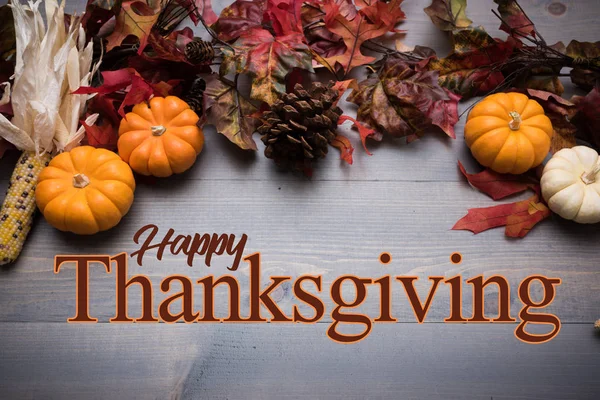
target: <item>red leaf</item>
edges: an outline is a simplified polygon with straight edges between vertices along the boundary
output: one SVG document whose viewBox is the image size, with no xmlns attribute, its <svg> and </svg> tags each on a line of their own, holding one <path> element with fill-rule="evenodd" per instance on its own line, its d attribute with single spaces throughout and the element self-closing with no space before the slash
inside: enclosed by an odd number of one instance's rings
<svg viewBox="0 0 600 400">
<path fill-rule="evenodd" d="M 359 14 L 352 21 L 340 14 L 340 6 L 332 2 L 324 4 L 323 8 L 326 13 L 325 18 L 325 24 L 328 30 L 334 33 L 342 38 L 346 46 L 346 51 L 342 54 L 324 58 L 326 62 L 330 66 L 335 68 L 336 64 L 340 65 L 346 74 L 355 67 L 373 62 L 374 58 L 361 53 L 360 48 L 365 41 L 379 37 L 392 30 L 404 15 L 400 9 L 400 4 L 403 0 L 392 0 L 388 3 L 378 1 L 360 10 Z"/>
<path fill-rule="evenodd" d="M 366 139 L 370 137 L 377 141 L 382 141 L 382 135 L 374 130 L 365 126 L 352 117 L 346 115 L 342 115 L 339 120 L 337 124 L 342 124 L 347 121 L 353 122 L 353 126 L 359 131 L 360 138 L 366 153 L 369 155 L 372 155 L 368 149 L 366 145 Z"/>
<path fill-rule="evenodd" d="M 133 74 L 131 87 L 127 93 L 118 111 L 121 116 L 125 116 L 124 108 L 127 106 L 132 106 L 147 100 L 152 96 L 154 92 L 152 87 L 147 83 L 140 77 Z"/>
<path fill-rule="evenodd" d="M 596 87 L 585 96 L 574 96 L 572 100 L 577 105 L 578 112 L 573 121 L 580 129 L 580 131 L 584 134 L 584 138 L 593 144 L 598 148 L 600 148 L 600 87 Z"/>
<path fill-rule="evenodd" d="M 263 19 L 263 15 L 266 8 L 266 0 L 260 0 L 248 1 L 238 0 L 224 9 L 221 13 L 214 27 L 221 40 L 230 41 L 236 39 L 243 33 L 253 28 L 261 27 Z"/>
<path fill-rule="evenodd" d="M 539 199 L 539 195 L 537 194 L 528 199 L 513 203 L 484 208 L 469 209 L 467 215 L 458 221 L 452 229 L 455 230 L 468 230 L 476 234 L 480 233 L 489 229 L 505 226 L 505 235 L 509 237 L 522 238 L 538 223 L 551 215 L 550 211 Z"/>
<path fill-rule="evenodd" d="M 86 132 L 87 141 L 90 146 L 112 150 L 116 149 L 117 145 L 118 137 L 117 131 L 108 123 L 100 125 L 97 124 L 90 126 L 85 123 L 85 121 L 80 121 Z"/>
<path fill-rule="evenodd" d="M 175 35 L 175 40 L 168 38 L 163 37 L 163 36 L 154 30 L 153 30 L 149 37 L 149 43 L 152 47 L 153 52 L 156 54 L 156 58 L 158 58 L 171 61 L 189 63 L 186 58 L 184 53 L 177 46 L 176 39 L 177 37 Z"/>
<path fill-rule="evenodd" d="M 495 200 L 499 200 L 518 193 L 521 193 L 535 186 L 528 178 L 522 175 L 500 174 L 488 169 L 476 174 L 469 174 L 459 160 L 458 165 L 460 170 L 470 184 Z"/>
<path fill-rule="evenodd" d="M 341 159 L 351 165 L 353 164 L 353 159 L 352 155 L 354 151 L 353 147 L 349 140 L 345 136 L 337 135 L 335 139 L 331 143 L 331 145 L 339 149 L 341 153 L 340 156 Z"/>
<path fill-rule="evenodd" d="M 132 69 L 126 68 L 114 71 L 102 71 L 103 85 L 96 87 L 90 87 L 82 86 L 72 93 L 74 94 L 92 94 L 90 93 L 107 94 L 112 93 L 123 89 L 131 84 L 131 77 L 134 72 Z"/>
<path fill-rule="evenodd" d="M 211 0 L 194 0 L 196 6 L 199 14 L 202 16 L 204 20 L 207 25 L 211 25 L 217 22 L 218 18 L 213 9 L 212 6 Z M 200 21 L 193 13 L 190 14 L 190 19 L 196 24 Z M 188 1 L 190 0 L 183 0 Z"/>
<path fill-rule="evenodd" d="M 501 24 L 500 29 L 508 33 L 515 38 L 519 38 L 522 36 L 535 36 L 535 27 L 533 23 L 524 12 L 519 4 L 514 0 L 493 0 L 498 6 L 498 10 L 504 22 Z"/>
<path fill-rule="evenodd" d="M 283 36 L 292 33 L 302 33 L 301 9 L 303 0 L 268 0 L 267 9 L 265 14 L 267 15 L 277 36 Z"/>
</svg>

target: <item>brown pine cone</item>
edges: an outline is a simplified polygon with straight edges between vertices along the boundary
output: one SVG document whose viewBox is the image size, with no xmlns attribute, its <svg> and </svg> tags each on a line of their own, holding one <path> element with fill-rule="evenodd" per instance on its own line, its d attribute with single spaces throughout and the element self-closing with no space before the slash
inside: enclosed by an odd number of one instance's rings
<svg viewBox="0 0 600 400">
<path fill-rule="evenodd" d="M 215 57 L 215 50 L 212 44 L 199 38 L 194 38 L 191 42 L 187 43 L 184 49 L 184 54 L 187 60 L 191 63 L 195 65 L 202 64 L 206 63 L 207 64 L 211 63 Z"/>
<path fill-rule="evenodd" d="M 198 77 L 192 81 L 190 86 L 186 89 L 182 95 L 182 98 L 190 107 L 200 118 L 203 114 L 203 104 L 204 92 L 206 88 L 206 83 L 202 78 Z"/>
<path fill-rule="evenodd" d="M 298 170 L 303 170 L 310 167 L 311 161 L 326 157 L 328 150 L 328 145 L 335 137 L 339 118 L 342 114 L 342 110 L 334 104 L 340 95 L 332 89 L 333 81 L 326 85 L 314 81 L 309 91 L 300 84 L 296 84 L 292 93 L 287 93 L 271 106 L 271 111 L 265 113 L 262 118 L 262 124 L 258 129 L 261 139 L 266 146 L 265 157 L 274 159 L 277 164 Z"/>
</svg>

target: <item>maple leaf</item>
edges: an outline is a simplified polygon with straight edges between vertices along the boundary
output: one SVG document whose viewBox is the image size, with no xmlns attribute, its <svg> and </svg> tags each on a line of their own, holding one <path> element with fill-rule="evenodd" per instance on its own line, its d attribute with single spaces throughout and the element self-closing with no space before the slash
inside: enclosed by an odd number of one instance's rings
<svg viewBox="0 0 600 400">
<path fill-rule="evenodd" d="M 430 125 L 437 125 L 450 137 L 455 137 L 454 126 L 458 120 L 458 101 L 460 97 L 451 93 L 438 85 L 438 72 L 428 71 L 415 71 L 415 66 L 397 57 L 388 57 L 381 67 L 379 74 L 372 74 L 365 80 L 358 84 L 358 90 L 354 90 L 347 99 L 359 106 L 357 113 L 358 120 L 381 132 L 385 132 L 393 136 L 415 138 L 423 133 Z"/>
<path fill-rule="evenodd" d="M 555 94 L 545 91 L 529 89 L 523 90 L 513 90 L 525 94 L 532 99 L 537 101 L 544 109 L 545 114 L 551 120 L 553 128 L 553 133 L 550 152 L 555 153 L 564 148 L 570 148 L 576 146 L 576 139 L 577 127 L 570 121 L 577 114 L 577 106 L 573 103 Z"/>
<path fill-rule="evenodd" d="M 250 1 L 236 0 L 234 3 L 223 9 L 218 19 L 213 28 L 217 32 L 220 39 L 227 41 L 235 40 L 250 29 L 261 27 L 263 22 L 263 16 L 266 9 L 267 0 L 258 0 Z"/>
<path fill-rule="evenodd" d="M 255 28 L 242 34 L 234 44 L 235 54 L 225 47 L 223 50 L 225 57 L 221 66 L 221 76 L 231 72 L 244 73 L 250 73 L 252 79 L 251 98 L 273 104 L 285 90 L 285 79 L 288 73 L 294 68 L 306 69 L 312 72 L 312 58 L 307 45 L 302 42 L 303 37 L 302 33 L 291 33 L 287 35 L 275 37 L 267 30 Z"/>
<path fill-rule="evenodd" d="M 154 93 L 152 86 L 146 82 L 143 78 L 139 76 L 135 70 L 130 68 L 113 71 L 102 71 L 103 83 L 100 87 L 80 87 L 72 94 L 89 94 L 93 93 L 104 94 L 108 94 L 127 89 L 125 96 L 121 103 L 118 111 L 121 116 L 125 115 L 124 107 L 137 104 L 149 99 Z"/>
<path fill-rule="evenodd" d="M 468 97 L 489 92 L 499 86 L 504 80 L 504 74 L 495 66 L 507 60 L 519 44 L 516 40 L 510 37 L 506 42 L 492 38 L 481 28 L 467 28 L 452 33 L 454 48 L 453 53 L 443 59 L 431 58 L 425 68 L 439 72 L 440 85 L 464 97 Z"/>
<path fill-rule="evenodd" d="M 209 124 L 214 125 L 219 133 L 225 136 L 233 143 L 245 150 L 257 150 L 256 144 L 252 138 L 252 135 L 255 131 L 258 123 L 258 119 L 249 117 L 257 111 L 256 107 L 241 95 L 233 82 L 211 75 L 207 81 L 207 86 L 205 91 L 205 95 L 210 103 L 206 111 Z"/>
<path fill-rule="evenodd" d="M 580 130 L 584 139 L 595 145 L 597 149 L 600 149 L 600 91 L 598 87 L 596 87 L 585 96 L 574 96 L 572 102 L 576 105 L 578 112 L 572 121 Z"/>
<path fill-rule="evenodd" d="M 459 220 L 452 229 L 455 230 L 468 230 L 476 234 L 490 229 L 505 226 L 505 236 L 516 238 L 523 238 L 536 224 L 549 217 L 551 214 L 550 210 L 541 201 L 537 193 L 528 199 L 508 204 L 504 204 L 490 207 L 469 209 L 467 215 Z"/>
<path fill-rule="evenodd" d="M 268 0 L 266 12 L 265 13 L 269 18 L 276 36 L 283 36 L 294 32 L 299 33 L 303 32 L 302 26 L 301 11 L 303 0 Z"/>
<path fill-rule="evenodd" d="M 107 52 L 118 46 L 129 36 L 134 36 L 138 38 L 140 42 L 138 54 L 141 54 L 145 48 L 152 28 L 159 18 L 160 12 L 160 2 L 156 2 L 156 6 L 152 7 L 145 2 L 134 0 L 136 1 L 127 1 L 122 3 L 120 10 L 116 17 L 114 30 L 107 38 Z"/>
<path fill-rule="evenodd" d="M 334 139 L 330 144 L 340 150 L 340 158 L 344 161 L 351 165 L 353 164 L 353 156 L 354 149 L 348 138 L 342 135 L 337 135 Z"/>
<path fill-rule="evenodd" d="M 429 16 L 436 27 L 443 31 L 452 31 L 471 26 L 472 21 L 466 16 L 467 0 L 433 0 L 431 5 L 423 10 Z"/>
<path fill-rule="evenodd" d="M 461 172 L 472 186 L 489 196 L 494 200 L 499 200 L 515 194 L 521 193 L 529 189 L 534 187 L 533 180 L 523 175 L 500 174 L 488 169 L 476 174 L 469 174 L 459 160 L 458 165 Z"/>
<path fill-rule="evenodd" d="M 338 64 L 345 74 L 355 67 L 374 62 L 375 58 L 363 54 L 360 49 L 365 41 L 379 37 L 394 29 L 395 25 L 404 18 L 404 14 L 399 7 L 403 0 L 392 0 L 388 3 L 377 1 L 369 2 L 362 0 L 359 4 L 365 5 L 352 20 L 339 13 L 340 6 L 332 2 L 324 4 L 323 9 L 326 14 L 324 20 L 326 28 L 331 32 L 341 37 L 346 47 L 345 52 L 324 58 L 327 67 L 331 70 L 335 71 Z"/>
<path fill-rule="evenodd" d="M 514 0 L 493 0 L 498 6 L 498 10 L 503 21 L 500 27 L 500 29 L 508 33 L 512 36 L 516 38 L 530 36 L 535 36 L 535 25 L 527 16 L 519 4 Z"/>
<path fill-rule="evenodd" d="M 98 94 L 87 103 L 86 118 L 95 113 L 99 113 L 99 118 L 94 125 L 89 125 L 84 121 L 80 121 L 86 132 L 86 140 L 88 144 L 94 147 L 99 147 L 113 150 L 117 148 L 118 135 L 118 131 L 121 118 L 115 108 L 116 100 L 110 98 L 103 94 Z"/>
<path fill-rule="evenodd" d="M 369 155 L 372 155 L 368 149 L 366 145 L 366 139 L 371 138 L 377 141 L 382 141 L 382 134 L 377 132 L 373 129 L 367 127 L 362 124 L 355 119 L 351 117 L 346 115 L 342 115 L 337 123 L 340 125 L 347 121 L 351 121 L 353 123 L 353 127 L 358 130 L 365 152 Z"/>
</svg>

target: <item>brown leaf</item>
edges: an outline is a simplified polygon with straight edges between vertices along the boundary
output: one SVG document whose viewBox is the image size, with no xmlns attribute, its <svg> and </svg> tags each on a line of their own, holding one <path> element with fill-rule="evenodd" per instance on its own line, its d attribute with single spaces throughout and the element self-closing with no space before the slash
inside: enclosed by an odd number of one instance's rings
<svg viewBox="0 0 600 400">
<path fill-rule="evenodd" d="M 577 108 L 575 104 L 555 94 L 549 92 L 531 89 L 519 90 L 518 91 L 525 94 L 532 99 L 537 101 L 544 109 L 545 113 L 551 120 L 554 130 L 551 145 L 551 152 L 554 153 L 564 148 L 570 148 L 576 146 L 576 138 L 577 128 L 571 121 L 577 112 Z"/>
<path fill-rule="evenodd" d="M 219 133 L 224 135 L 233 143 L 245 150 L 257 150 L 257 146 L 252 137 L 258 123 L 257 119 L 249 117 L 257 111 L 256 107 L 241 95 L 236 88 L 233 83 L 221 78 L 211 75 L 207 81 L 207 86 L 204 93 L 210 105 L 207 110 L 207 115 L 208 123 L 214 125 Z"/>
<path fill-rule="evenodd" d="M 576 106 L 578 111 L 576 115 L 573 119 L 573 123 L 578 127 L 583 139 L 593 144 L 598 149 L 600 149 L 600 91 L 598 87 L 596 87 L 585 96 L 574 96 L 572 100 Z"/>
<path fill-rule="evenodd" d="M 357 112 L 358 120 L 379 131 L 398 137 L 407 137 L 413 139 L 423 134 L 425 130 L 433 125 L 440 126 L 449 137 L 455 137 L 454 126 L 458 120 L 458 97 L 439 86 L 437 73 L 432 71 L 416 71 L 414 66 L 397 57 L 389 57 L 381 66 L 378 74 L 373 73 L 365 80 L 358 84 L 358 90 L 353 90 L 347 100 L 360 106 Z"/>
<path fill-rule="evenodd" d="M 346 47 L 345 53 L 323 58 L 327 65 L 334 68 L 338 64 L 346 74 L 355 67 L 373 62 L 375 58 L 363 54 L 360 49 L 365 41 L 379 37 L 394 29 L 397 23 L 404 19 L 405 15 L 400 8 L 401 0 L 392 0 L 388 3 L 377 1 L 367 2 L 363 0 L 362 4 L 367 6 L 360 9 L 358 15 L 352 19 L 345 17 L 339 12 L 340 6 L 332 2 L 324 4 L 323 9 L 326 14 L 324 19 L 326 28 L 331 32 L 341 37 Z"/>
<path fill-rule="evenodd" d="M 488 169 L 476 174 L 469 174 L 459 160 L 458 165 L 460 170 L 471 185 L 489 196 L 494 200 L 499 200 L 515 194 L 521 193 L 535 186 L 531 179 L 522 175 L 500 174 Z"/>
<path fill-rule="evenodd" d="M 493 0 L 498 6 L 498 10 L 503 20 L 500 29 L 508 33 L 515 38 L 519 38 L 525 36 L 535 36 L 535 27 L 532 21 L 527 16 L 516 0 Z"/>
<path fill-rule="evenodd" d="M 160 2 L 156 2 L 156 6 L 152 7 L 145 2 L 136 0 L 123 2 L 119 13 L 116 18 L 114 31 L 107 37 L 107 52 L 118 46 L 129 36 L 134 36 L 138 38 L 140 42 L 138 54 L 142 53 L 147 44 L 150 33 L 153 26 L 156 22 L 160 14 Z"/>
<path fill-rule="evenodd" d="M 453 31 L 459 29 L 466 28 L 470 26 L 473 22 L 466 16 L 467 0 L 433 0 L 430 6 L 424 9 L 425 13 L 429 16 L 434 24 L 442 31 Z"/>
<path fill-rule="evenodd" d="M 484 208 L 469 209 L 467 215 L 458 221 L 452 229 L 455 230 L 468 230 L 476 234 L 494 228 L 505 226 L 505 235 L 509 237 L 518 238 L 524 237 L 538 223 L 551 215 L 550 210 L 540 201 L 538 193 L 525 200 L 507 204 Z"/>
<path fill-rule="evenodd" d="M 454 45 L 453 53 L 443 59 L 431 58 L 425 69 L 439 72 L 440 85 L 466 98 L 487 93 L 498 87 L 504 80 L 504 74 L 492 66 L 507 60 L 512 54 L 518 43 L 510 36 L 506 42 L 495 39 L 490 36 L 481 28 L 467 28 L 452 33 Z"/>
</svg>

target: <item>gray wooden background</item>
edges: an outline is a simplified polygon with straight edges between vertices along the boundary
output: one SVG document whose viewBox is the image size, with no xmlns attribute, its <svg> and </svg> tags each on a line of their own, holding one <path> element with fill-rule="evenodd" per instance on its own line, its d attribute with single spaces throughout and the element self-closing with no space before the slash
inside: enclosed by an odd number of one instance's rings
<svg viewBox="0 0 600 400">
<path fill-rule="evenodd" d="M 278 171 L 262 154 L 243 153 L 211 129 L 206 130 L 206 147 L 194 169 L 174 179 L 138 186 L 134 207 L 118 228 L 89 238 L 59 233 L 39 218 L 18 264 L 0 270 L 0 399 L 263 399 L 267 398 L 350 399 L 600 399 L 600 339 L 591 326 L 600 315 L 600 227 L 580 226 L 555 218 L 538 225 L 525 240 L 508 240 L 501 229 L 477 235 L 450 229 L 469 207 L 490 206 L 492 201 L 469 187 L 456 170 L 456 159 L 475 169 L 462 137 L 463 120 L 457 126 L 457 140 L 449 140 L 436 131 L 407 146 L 390 140 L 371 144 L 372 158 L 363 153 L 356 135 L 346 124 L 341 129 L 356 145 L 354 166 L 342 165 L 335 150 L 318 166 L 312 181 Z M 326 295 L 330 281 L 343 274 L 376 277 L 386 274 L 428 276 L 435 275 L 472 277 L 481 274 L 502 274 L 510 279 L 513 289 L 526 275 L 539 274 L 563 278 L 555 300 L 548 310 L 557 314 L 564 324 L 559 336 L 544 345 L 524 345 L 513 336 L 515 325 L 449 325 L 440 323 L 448 312 L 447 289 L 440 288 L 424 325 L 417 325 L 401 290 L 395 290 L 393 310 L 400 323 L 375 325 L 370 337 L 355 345 L 337 345 L 325 336 L 330 317 L 315 325 L 219 325 L 179 324 L 125 325 L 105 323 L 114 314 L 114 277 L 91 268 L 91 313 L 102 323 L 77 326 L 64 321 L 75 312 L 75 274 L 72 266 L 65 266 L 59 275 L 52 274 L 53 255 L 73 253 L 113 253 L 135 250 L 132 235 L 146 223 L 158 224 L 163 234 L 169 226 L 186 235 L 195 232 L 249 234 L 246 254 L 262 251 L 264 275 L 323 273 Z M 522 4 L 549 42 L 574 39 L 594 42 L 600 38 L 600 8 L 597 0 L 566 1 L 522 0 Z M 217 258 L 209 271 L 198 258 L 195 268 L 187 267 L 182 257 L 166 256 L 162 263 L 147 257 L 143 267 L 130 265 L 130 274 L 143 273 L 153 278 L 157 302 L 163 297 L 157 286 L 163 276 L 179 273 L 198 279 L 208 274 L 223 275 L 230 258 Z M 407 0 L 403 6 L 407 15 L 405 43 L 428 45 L 445 54 L 450 48 L 422 10 L 429 1 Z M 491 0 L 469 2 L 469 17 L 499 37 L 505 37 L 490 10 L 495 6 Z M 0 159 L 0 191 L 4 193 L 17 154 Z M 376 257 L 385 250 L 395 257 L 388 267 L 381 266 Z M 361 309 L 376 316 L 378 300 L 372 296 Z M 292 303 L 288 289 L 274 295 L 283 307 Z M 131 289 L 130 311 L 139 310 L 138 291 Z M 455 266 L 448 261 L 454 251 L 461 252 L 465 261 Z M 83 10 L 84 0 L 68 1 L 68 11 Z M 493 310 L 495 294 L 489 293 L 486 305 Z M 513 297 L 513 316 L 517 313 L 521 302 Z M 416 286 L 423 294 L 430 285 L 424 281 Z M 216 0 L 214 9 L 219 13 L 224 3 Z M 470 309 L 470 297 L 465 297 L 465 310 Z M 244 283 L 244 270 L 235 274 Z"/>
</svg>

